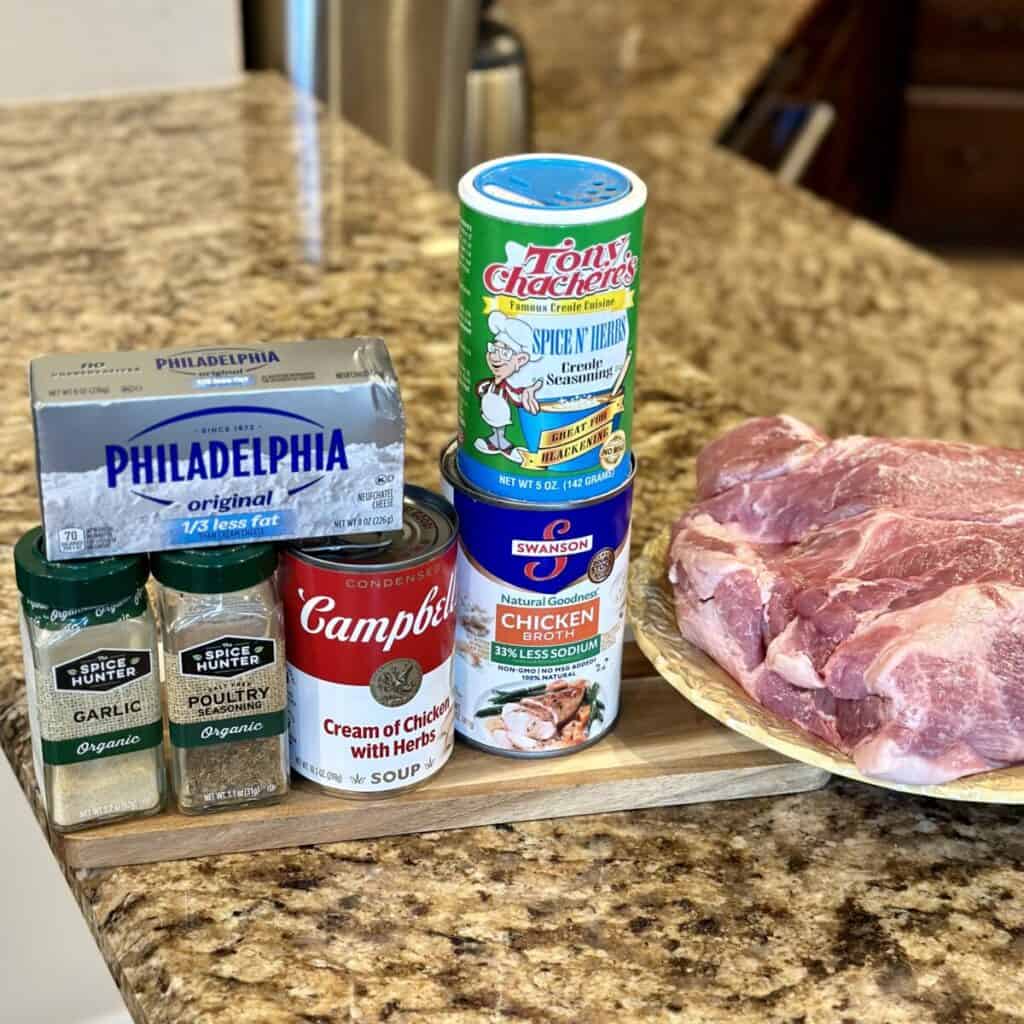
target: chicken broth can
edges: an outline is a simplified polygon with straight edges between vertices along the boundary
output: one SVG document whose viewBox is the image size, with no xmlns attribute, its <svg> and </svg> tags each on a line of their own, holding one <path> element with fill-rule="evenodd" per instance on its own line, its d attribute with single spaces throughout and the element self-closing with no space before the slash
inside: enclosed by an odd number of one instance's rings
<svg viewBox="0 0 1024 1024">
<path fill-rule="evenodd" d="M 335 796 L 384 797 L 423 783 L 442 768 L 452 752 L 454 707 L 452 673 L 455 620 L 455 578 L 457 519 L 448 501 L 421 488 L 405 487 L 402 531 L 299 542 L 282 553 L 279 576 L 285 612 L 291 764 L 294 771 Z"/>
<path fill-rule="evenodd" d="M 469 484 L 488 493 L 518 501 L 552 503 L 581 500 L 615 491 L 630 477 L 638 290 L 646 189 L 639 177 L 621 166 L 590 158 L 553 154 L 532 154 L 489 161 L 469 171 L 460 182 L 460 307 L 458 468 Z"/>
<path fill-rule="evenodd" d="M 508 501 L 488 496 L 472 487 L 459 472 L 453 441 L 442 457 L 442 476 L 460 521 L 458 562 L 455 671 L 456 733 L 464 740 L 488 751 L 514 757 L 551 757 L 574 752 L 599 740 L 612 726 L 618 713 L 627 580 L 633 465 L 625 482 L 609 495 L 587 501 L 551 506 Z"/>
</svg>

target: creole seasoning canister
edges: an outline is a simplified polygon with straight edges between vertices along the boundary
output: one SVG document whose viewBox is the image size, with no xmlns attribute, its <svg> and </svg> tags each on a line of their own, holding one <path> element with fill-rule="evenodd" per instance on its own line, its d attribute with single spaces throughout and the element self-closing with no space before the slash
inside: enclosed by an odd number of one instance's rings
<svg viewBox="0 0 1024 1024">
<path fill-rule="evenodd" d="M 646 189 L 639 177 L 621 166 L 591 158 L 554 154 L 535 154 L 490 161 L 469 171 L 460 181 L 460 308 L 458 469 L 469 484 L 489 494 L 518 501 L 552 503 L 586 499 L 614 491 L 629 477 L 640 262 Z"/>
<path fill-rule="evenodd" d="M 285 611 L 291 762 L 293 770 L 333 795 L 367 797 L 389 796 L 426 781 L 446 764 L 453 746 L 452 660 L 455 623 L 455 575 L 457 520 L 449 502 L 421 488 L 406 486 L 402 531 L 301 542 L 286 548 L 281 559 L 280 582 Z"/>
</svg>

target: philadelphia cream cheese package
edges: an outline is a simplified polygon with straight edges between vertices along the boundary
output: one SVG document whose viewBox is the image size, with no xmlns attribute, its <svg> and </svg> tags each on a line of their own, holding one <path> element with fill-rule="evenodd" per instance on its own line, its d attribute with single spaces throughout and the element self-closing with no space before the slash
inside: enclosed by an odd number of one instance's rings
<svg viewBox="0 0 1024 1024">
<path fill-rule="evenodd" d="M 47 557 L 59 560 L 186 547 L 347 534 L 402 528 L 404 418 L 397 379 L 385 345 L 381 339 L 359 338 L 143 352 L 44 356 L 30 363 L 30 389 L 36 438 L 37 465 Z"/>
</svg>

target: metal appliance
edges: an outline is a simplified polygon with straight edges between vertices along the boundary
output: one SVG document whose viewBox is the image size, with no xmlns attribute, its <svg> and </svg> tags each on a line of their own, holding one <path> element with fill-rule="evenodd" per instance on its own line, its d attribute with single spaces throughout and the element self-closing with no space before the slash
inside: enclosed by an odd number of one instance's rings
<svg viewBox="0 0 1024 1024">
<path fill-rule="evenodd" d="M 299 87 L 317 95 L 330 111 L 344 117 L 445 188 L 453 190 L 467 162 L 526 148 L 525 68 L 520 40 L 490 18 L 481 0 L 242 0 L 247 67 L 280 69 Z M 467 126 L 467 97 L 472 116 Z"/>
<path fill-rule="evenodd" d="M 465 120 L 464 167 L 468 168 L 489 159 L 526 152 L 530 147 L 531 114 L 529 82 L 525 48 L 521 39 L 513 30 L 498 20 L 493 11 L 494 3 L 484 0 L 473 63 L 468 75 Z"/>
</svg>

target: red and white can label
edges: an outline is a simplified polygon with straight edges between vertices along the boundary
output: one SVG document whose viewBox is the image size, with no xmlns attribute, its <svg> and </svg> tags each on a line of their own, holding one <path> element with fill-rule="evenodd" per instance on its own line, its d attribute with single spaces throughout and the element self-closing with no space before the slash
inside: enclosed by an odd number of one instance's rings
<svg viewBox="0 0 1024 1024">
<path fill-rule="evenodd" d="M 427 562 L 398 570 L 359 571 L 309 562 L 288 551 L 282 557 L 279 578 L 285 611 L 288 671 L 291 763 L 297 773 L 325 787 L 368 796 L 424 782 L 447 762 L 453 743 L 452 653 L 455 643 L 455 546 Z"/>
</svg>

